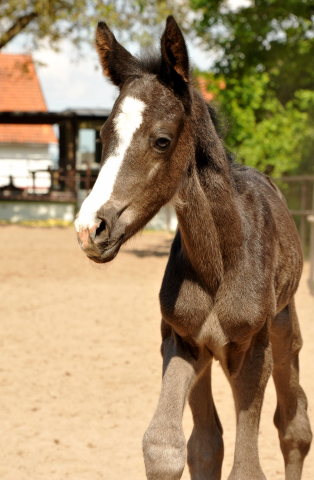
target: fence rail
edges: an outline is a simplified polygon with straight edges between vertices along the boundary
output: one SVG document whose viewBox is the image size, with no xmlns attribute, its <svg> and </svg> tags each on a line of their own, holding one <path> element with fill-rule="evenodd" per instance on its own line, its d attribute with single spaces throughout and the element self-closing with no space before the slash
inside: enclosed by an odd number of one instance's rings
<svg viewBox="0 0 314 480">
<path fill-rule="evenodd" d="M 310 260 L 310 269 L 309 286 L 312 294 L 314 294 L 314 215 L 309 215 L 307 218 L 311 225 L 310 247 L 310 253 L 311 251 Z"/>
<path fill-rule="evenodd" d="M 308 216 L 314 214 L 314 175 L 301 175 L 299 176 L 283 177 L 274 179 L 275 182 L 281 190 L 287 199 L 289 210 L 292 215 L 300 218 L 298 227 L 302 249 L 304 253 L 307 251 L 307 220 Z M 291 194 L 291 189 L 299 186 L 299 192 L 295 192 Z M 295 203 L 298 199 L 299 208 L 295 208 Z M 285 188 L 287 184 L 290 188 Z M 312 253 L 314 255 L 313 250 Z"/>
<path fill-rule="evenodd" d="M 82 171 L 71 170 L 69 171 L 51 169 L 32 171 L 28 177 L 24 177 L 25 181 L 25 187 L 16 187 L 14 184 L 15 179 L 10 178 L 9 184 L 0 187 L 0 199 L 13 200 L 22 200 L 62 202 L 67 201 L 77 202 L 79 197 L 78 193 L 84 191 L 84 195 L 88 195 L 96 180 L 98 172 L 93 172 L 88 164 L 86 170 Z M 307 254 L 309 248 L 310 268 L 310 283 L 312 292 L 314 293 L 314 175 L 310 176 L 302 175 L 298 176 L 275 178 L 274 181 L 286 197 L 289 209 L 291 213 L 294 217 L 298 228 L 303 252 Z M 39 177 L 43 172 L 48 173 L 48 184 L 44 187 L 38 183 Z M 80 195 L 80 201 L 85 200 Z M 23 177 L 14 177 L 19 180 Z M 45 187 L 46 192 L 42 193 Z M 167 222 L 169 225 L 169 218 Z"/>
</svg>

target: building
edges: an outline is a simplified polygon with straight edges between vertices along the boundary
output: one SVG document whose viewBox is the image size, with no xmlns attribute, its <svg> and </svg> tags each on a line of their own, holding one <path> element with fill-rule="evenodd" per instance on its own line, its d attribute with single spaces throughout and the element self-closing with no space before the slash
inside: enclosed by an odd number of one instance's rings
<svg viewBox="0 0 314 480">
<path fill-rule="evenodd" d="M 43 171 L 54 165 L 52 159 L 49 146 L 58 142 L 51 125 L 0 124 L 0 187 L 10 183 L 10 177 L 13 177 L 15 186 L 29 191 L 33 185 L 32 171 L 44 170 L 36 175 L 36 189 L 42 189 L 42 193 L 46 192 L 50 185 L 50 175 Z M 47 112 L 47 108 L 31 56 L 27 55 L 5 54 L 0 53 L 0 111 L 33 112 Z"/>
<path fill-rule="evenodd" d="M 41 220 L 54 219 L 73 221 L 75 212 L 91 189 L 99 172 L 102 149 L 101 143 L 96 143 L 102 125 L 110 115 L 110 111 L 105 109 L 70 109 L 63 112 L 48 112 L 33 63 L 30 55 L 9 55 L 0 53 L 0 219 L 14 223 L 29 220 Z M 149 224 L 148 228 L 175 230 L 177 222 L 174 211 L 167 207 L 160 212 Z M 58 143 L 51 125 L 56 125 L 59 131 L 58 157 L 54 165 L 49 152 L 49 145 Z"/>
</svg>

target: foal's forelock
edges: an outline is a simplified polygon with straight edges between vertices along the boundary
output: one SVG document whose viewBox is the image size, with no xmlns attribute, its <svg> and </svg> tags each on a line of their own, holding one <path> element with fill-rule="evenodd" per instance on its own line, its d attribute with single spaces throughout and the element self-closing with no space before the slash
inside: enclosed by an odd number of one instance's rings
<svg viewBox="0 0 314 480">
<path fill-rule="evenodd" d="M 113 154 L 108 157 L 102 167 L 92 190 L 83 203 L 78 217 L 75 222 L 76 230 L 78 231 L 87 229 L 92 230 L 97 222 L 97 212 L 111 197 L 113 190 L 127 151 L 132 142 L 135 133 L 141 126 L 146 105 L 143 101 L 130 96 L 126 96 L 121 103 L 117 114 L 113 119 L 114 128 L 117 139 Z"/>
</svg>

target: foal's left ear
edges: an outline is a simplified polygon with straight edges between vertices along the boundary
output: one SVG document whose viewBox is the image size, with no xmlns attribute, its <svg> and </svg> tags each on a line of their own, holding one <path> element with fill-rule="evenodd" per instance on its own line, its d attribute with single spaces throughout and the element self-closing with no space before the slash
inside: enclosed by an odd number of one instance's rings
<svg viewBox="0 0 314 480">
<path fill-rule="evenodd" d="M 162 61 L 161 70 L 159 75 L 162 80 L 171 85 L 174 91 L 185 98 L 184 104 L 186 104 L 189 98 L 189 59 L 186 45 L 181 31 L 173 16 L 168 16 L 165 29 L 161 39 L 161 47 Z"/>
<path fill-rule="evenodd" d="M 128 77 L 129 78 L 137 69 L 138 61 L 119 43 L 105 22 L 99 22 L 96 31 L 96 46 L 101 64 L 103 69 L 103 73 L 116 85 L 121 88 Z"/>
<path fill-rule="evenodd" d="M 174 69 L 177 74 L 181 77 L 183 81 L 187 83 L 189 80 L 189 62 L 187 48 L 181 31 L 173 16 L 171 14 L 167 19 L 165 30 L 161 39 L 161 51 L 163 64 L 169 68 Z"/>
</svg>

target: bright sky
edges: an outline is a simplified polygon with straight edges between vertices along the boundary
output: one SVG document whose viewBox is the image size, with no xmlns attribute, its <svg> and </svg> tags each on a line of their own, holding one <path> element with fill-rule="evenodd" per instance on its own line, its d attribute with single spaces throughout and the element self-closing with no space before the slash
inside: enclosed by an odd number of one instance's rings
<svg viewBox="0 0 314 480">
<path fill-rule="evenodd" d="M 86 53 L 82 59 L 78 62 L 73 61 L 76 56 L 74 47 L 68 42 L 64 41 L 60 46 L 60 52 L 57 53 L 51 50 L 48 45 L 35 52 L 33 56 L 35 60 L 45 63 L 45 67 L 37 66 L 37 71 L 43 91 L 46 102 L 49 110 L 54 111 L 60 111 L 70 108 L 111 108 L 117 95 L 117 90 L 102 74 L 100 68 L 96 71 L 95 66 L 98 64 L 96 52 L 91 48 L 86 48 Z M 208 52 L 203 52 L 188 41 L 188 47 L 191 60 L 195 65 L 204 70 L 208 69 L 211 65 L 213 61 L 212 55 Z M 19 36 L 18 36 L 4 48 L 2 52 L 13 53 L 21 53 L 23 50 Z M 234 9 L 243 4 L 247 5 L 250 0 L 229 0 L 230 7 Z M 131 53 L 135 53 L 137 50 L 130 46 Z"/>
<path fill-rule="evenodd" d="M 77 62 L 73 60 L 77 56 L 74 47 L 68 42 L 64 41 L 60 46 L 60 53 L 55 52 L 48 48 L 41 48 L 32 55 L 35 60 L 46 64 L 46 66 L 37 66 L 36 68 L 49 111 L 60 111 L 69 108 L 78 108 L 82 107 L 91 108 L 111 108 L 117 95 L 118 91 L 103 75 L 100 68 L 97 68 L 98 62 L 97 56 L 92 48 L 86 48 L 86 53 L 82 59 Z M 193 46 L 189 42 L 189 50 L 191 59 L 202 69 L 208 68 L 212 62 L 210 53 L 201 51 Z M 17 53 L 21 52 L 21 47 L 17 41 L 13 41 L 2 51 L 5 53 Z M 136 54 L 136 49 L 130 48 L 131 52 Z"/>
</svg>

